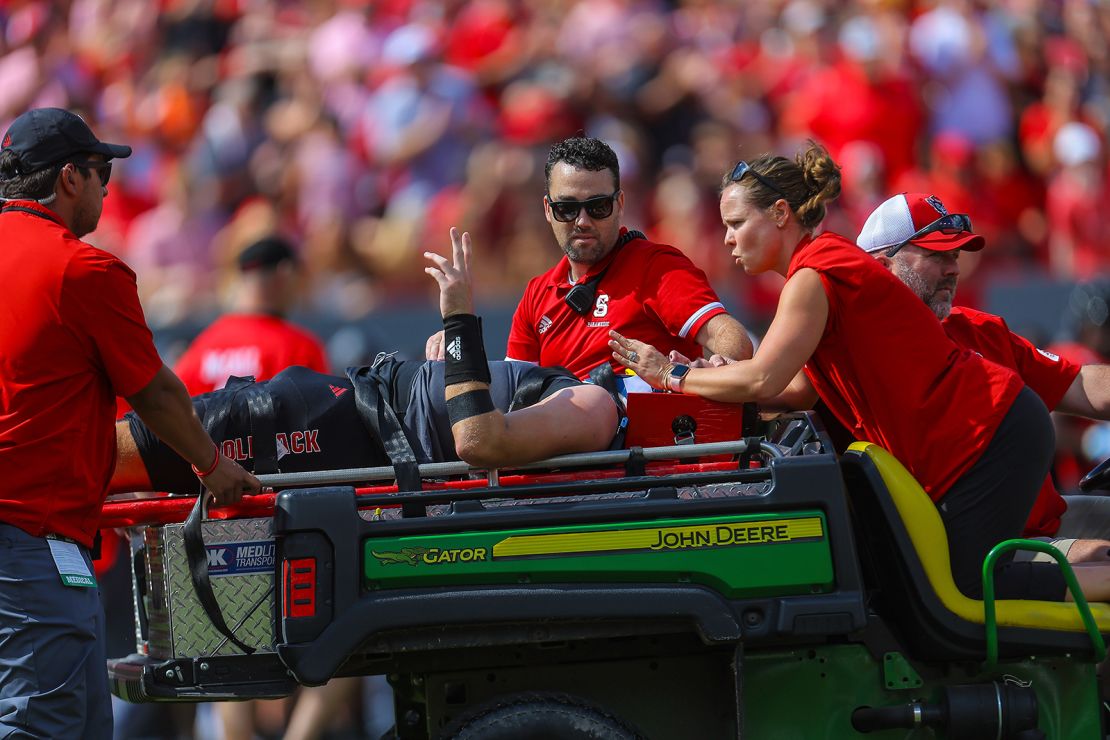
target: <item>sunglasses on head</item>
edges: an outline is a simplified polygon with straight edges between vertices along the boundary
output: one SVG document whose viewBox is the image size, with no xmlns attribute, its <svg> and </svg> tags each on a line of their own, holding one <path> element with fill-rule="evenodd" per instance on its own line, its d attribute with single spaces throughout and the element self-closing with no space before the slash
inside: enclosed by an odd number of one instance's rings
<svg viewBox="0 0 1110 740">
<path fill-rule="evenodd" d="M 79 159 L 70 159 L 71 163 L 78 167 L 96 170 L 102 186 L 107 186 L 111 176 L 112 170 L 112 161 L 94 161 Z"/>
<path fill-rule="evenodd" d="M 885 257 L 893 257 L 904 247 L 913 241 L 929 234 L 938 232 L 948 235 L 953 235 L 966 232 L 973 233 L 972 224 L 969 216 L 965 214 L 947 214 L 937 219 L 933 222 L 920 229 L 903 241 L 889 248 L 885 253 Z"/>
<path fill-rule="evenodd" d="M 729 182 L 740 182 L 746 174 L 750 174 L 763 185 L 777 193 L 789 203 L 789 200 L 784 192 L 767 179 L 754 170 L 746 161 L 741 160 L 734 167 L 729 176 Z"/>
<path fill-rule="evenodd" d="M 553 217 L 558 222 L 572 222 L 576 220 L 580 212 L 584 208 L 588 216 L 594 220 L 600 220 L 610 217 L 613 213 L 615 201 L 621 191 L 617 190 L 611 195 L 599 196 L 582 201 L 572 200 L 555 201 L 548 196 L 547 200 Z"/>
</svg>

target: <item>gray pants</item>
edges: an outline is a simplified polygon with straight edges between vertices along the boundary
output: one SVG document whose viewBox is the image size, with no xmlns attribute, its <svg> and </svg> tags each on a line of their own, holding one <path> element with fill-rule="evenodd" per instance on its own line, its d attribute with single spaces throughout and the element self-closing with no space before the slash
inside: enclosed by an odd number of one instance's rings
<svg viewBox="0 0 1110 740">
<path fill-rule="evenodd" d="M 34 537 L 13 526 L 0 523 L 0 740 L 39 738 L 76 738 L 106 740 L 112 738 L 112 718 L 106 666 L 103 619 L 98 588 L 65 587 L 62 583 L 45 538 Z M 89 553 L 82 548 L 84 559 L 91 569 Z"/>
</svg>

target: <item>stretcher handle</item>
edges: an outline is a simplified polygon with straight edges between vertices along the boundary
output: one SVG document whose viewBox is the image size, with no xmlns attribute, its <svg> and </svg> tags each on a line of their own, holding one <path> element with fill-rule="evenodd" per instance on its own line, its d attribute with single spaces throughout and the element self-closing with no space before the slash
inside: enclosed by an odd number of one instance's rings
<svg viewBox="0 0 1110 740">
<path fill-rule="evenodd" d="M 264 475 L 257 476 L 263 485 L 277 488 L 321 484 L 394 479 L 395 471 L 392 465 L 366 468 L 357 468 Z M 749 440 L 644 448 L 641 455 L 648 461 L 730 454 L 742 454 L 748 450 Z M 522 465 L 513 466 L 512 470 L 533 470 L 537 469 L 612 465 L 626 462 L 632 454 L 631 450 L 608 451 L 570 454 Z M 463 461 L 444 463 L 426 463 L 418 466 L 421 477 L 435 478 L 462 475 L 475 471 L 485 471 L 490 469 L 471 466 Z M 783 458 L 785 454 L 781 447 L 770 442 L 760 441 L 760 450 L 772 458 Z"/>
</svg>

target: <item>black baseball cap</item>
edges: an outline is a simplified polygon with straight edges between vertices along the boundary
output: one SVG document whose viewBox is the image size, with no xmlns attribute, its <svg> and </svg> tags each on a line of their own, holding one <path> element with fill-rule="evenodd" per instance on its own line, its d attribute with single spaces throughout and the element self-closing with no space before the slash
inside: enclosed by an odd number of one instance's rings
<svg viewBox="0 0 1110 740">
<path fill-rule="evenodd" d="M 57 108 L 38 108 L 25 112 L 13 121 L 2 139 L 2 151 L 12 151 L 18 156 L 20 173 L 27 174 L 41 170 L 64 161 L 73 155 L 87 153 L 102 154 L 107 160 L 128 157 L 133 152 L 130 146 L 105 143 L 98 140 L 89 127 L 79 116 L 66 110 Z"/>
<path fill-rule="evenodd" d="M 296 254 L 291 244 L 283 238 L 278 236 L 267 236 L 249 245 L 240 252 L 237 261 L 240 272 L 246 272 L 257 269 L 276 267 L 280 263 L 287 260 L 297 262 Z"/>
</svg>

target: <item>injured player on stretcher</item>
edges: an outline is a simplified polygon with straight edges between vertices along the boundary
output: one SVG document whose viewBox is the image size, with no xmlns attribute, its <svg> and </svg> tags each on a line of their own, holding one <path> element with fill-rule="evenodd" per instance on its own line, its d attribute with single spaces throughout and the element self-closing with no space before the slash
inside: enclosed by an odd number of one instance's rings
<svg viewBox="0 0 1110 740">
<path fill-rule="evenodd" d="M 617 438 L 625 416 L 605 389 L 579 381 L 566 371 L 517 362 L 489 362 L 491 411 L 452 421 L 452 411 L 445 399 L 444 362 L 400 361 L 387 357 L 374 366 L 352 369 L 348 377 L 324 375 L 302 367 L 291 367 L 265 383 L 233 382 L 227 388 L 194 398 L 194 409 L 224 453 L 255 473 L 274 472 L 289 473 L 391 465 L 381 433 L 359 411 L 356 390 L 373 389 L 393 414 L 417 463 L 463 460 L 475 466 L 511 466 L 566 453 L 607 450 Z M 198 482 L 188 463 L 155 436 L 133 412 L 117 423 L 117 464 L 109 492 L 150 491 L 189 494 L 198 493 Z M 262 434 L 273 441 L 265 447 Z"/>
<path fill-rule="evenodd" d="M 381 355 L 372 366 L 348 369 L 347 377 L 323 375 L 301 367 L 289 368 L 261 384 L 234 378 L 224 389 L 194 398 L 194 408 L 223 456 L 232 457 L 256 474 L 285 473 L 394 465 L 401 474 L 403 465 L 461 460 L 477 467 L 509 467 L 568 453 L 596 451 L 620 446 L 625 419 L 621 403 L 604 388 L 579 381 L 568 371 L 515 362 L 486 362 L 479 322 L 472 309 L 469 236 L 451 229 L 452 258 L 425 252 L 432 265 L 425 269 L 438 283 L 447 350 L 445 362 L 408 362 Z M 117 464 L 108 492 L 155 491 L 186 494 L 198 493 L 200 484 L 189 464 L 151 433 L 137 416 L 130 414 L 117 424 Z"/>
</svg>

